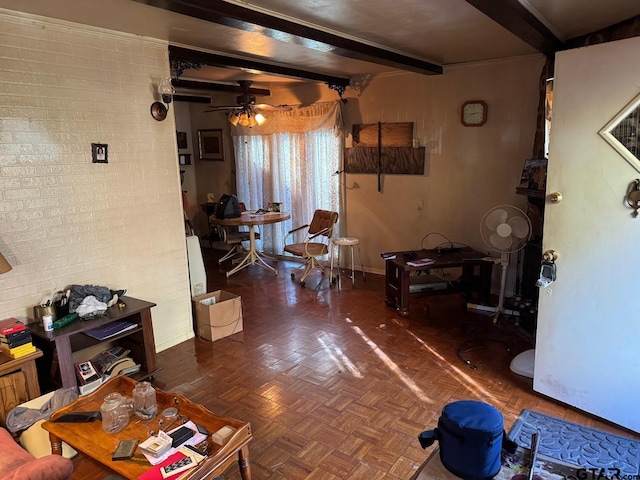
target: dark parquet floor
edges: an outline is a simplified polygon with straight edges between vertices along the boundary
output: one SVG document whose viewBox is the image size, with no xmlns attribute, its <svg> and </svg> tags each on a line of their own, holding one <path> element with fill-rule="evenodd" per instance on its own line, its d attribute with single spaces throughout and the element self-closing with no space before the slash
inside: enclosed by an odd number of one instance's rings
<svg viewBox="0 0 640 480">
<path fill-rule="evenodd" d="M 509 371 L 511 356 L 531 347 L 530 341 L 506 317 L 494 326 L 490 318 L 466 311 L 466 305 L 458 295 L 413 298 L 410 317 L 402 318 L 384 304 L 384 277 L 367 273 L 366 283 L 358 275 L 354 289 L 348 277 L 342 277 L 342 285 L 330 288 L 328 278 L 313 272 L 302 289 L 289 275 L 298 265 L 290 262 L 278 262 L 278 277 L 254 265 L 227 279 L 224 274 L 229 265 L 218 266 L 219 251 L 204 249 L 209 291 L 224 289 L 242 296 L 244 331 L 213 343 L 194 338 L 160 353 L 154 384 L 163 390 L 180 392 L 218 414 L 251 422 L 254 439 L 250 445 L 252 479 L 257 480 L 409 479 L 431 452 L 420 449 L 416 436 L 423 430 L 434 427 L 444 404 L 461 399 L 478 399 L 494 405 L 503 413 L 507 431 L 524 407 L 629 437 L 633 434 L 533 392 L 532 381 Z M 466 357 L 479 367 L 474 371 L 455 355 L 461 343 L 480 338 L 502 339 L 510 343 L 511 353 L 501 343 L 487 343 L 485 347 L 469 352 Z M 234 480 L 241 478 L 235 466 L 226 471 L 224 478 Z"/>
</svg>

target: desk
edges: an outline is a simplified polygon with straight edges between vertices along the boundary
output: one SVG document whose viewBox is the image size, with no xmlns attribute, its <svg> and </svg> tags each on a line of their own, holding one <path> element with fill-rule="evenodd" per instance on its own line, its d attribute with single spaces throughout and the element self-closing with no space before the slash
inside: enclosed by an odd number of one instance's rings
<svg viewBox="0 0 640 480">
<path fill-rule="evenodd" d="M 138 448 L 130 460 L 112 461 L 111 456 L 120 440 L 135 439 L 141 443 L 149 437 L 149 431 L 158 429 L 158 417 L 149 421 L 141 421 L 134 416 L 123 430 L 115 434 L 109 434 L 103 431 L 100 421 L 80 423 L 56 423 L 46 420 L 41 427 L 49 432 L 52 453 L 61 455 L 61 443 L 65 442 L 84 456 L 88 457 L 102 466 L 128 479 L 134 480 L 152 467 Z M 218 417 L 201 405 L 192 402 L 179 393 L 168 393 L 156 388 L 156 399 L 159 413 L 167 407 L 177 407 L 180 414 L 204 426 L 211 434 L 228 425 L 236 430 L 222 447 L 211 441 L 209 436 L 208 456 L 197 468 L 190 478 L 212 478 L 221 474 L 234 462 L 238 463 L 242 479 L 250 480 L 249 453 L 248 444 L 252 437 L 250 424 L 232 418 Z M 105 395 L 112 392 L 119 392 L 130 398 L 136 382 L 123 374 L 110 380 L 91 393 L 54 412 L 51 420 L 69 412 L 98 411 Z"/>
<path fill-rule="evenodd" d="M 483 260 L 485 255 L 470 248 L 463 248 L 456 252 L 447 252 L 439 253 L 429 250 L 423 250 L 412 252 L 395 252 L 397 258 L 386 260 L 385 275 L 385 302 L 388 307 L 397 308 L 399 315 L 405 316 L 409 315 L 410 278 L 411 271 L 443 269 L 458 267 L 462 267 L 462 285 L 457 288 L 452 287 L 442 290 L 438 290 L 428 293 L 420 293 L 424 295 L 434 295 L 460 292 L 470 295 L 474 290 L 478 293 L 481 302 L 488 303 L 490 294 L 492 268 L 494 262 Z M 430 257 L 435 263 L 425 266 L 415 267 L 407 265 L 407 261 Z M 405 258 L 405 254 L 415 253 L 415 258 Z M 474 276 L 474 268 L 479 266 L 479 276 Z"/>
<path fill-rule="evenodd" d="M 107 308 L 104 314 L 86 320 L 78 319 L 59 329 L 52 331 L 45 331 L 40 323 L 34 323 L 29 325 L 32 335 L 33 343 L 44 352 L 43 363 L 52 366 L 56 352 L 59 367 L 62 387 L 67 388 L 77 386 L 77 381 L 73 357 L 73 353 L 103 342 L 84 334 L 85 331 L 118 320 L 125 320 L 136 324 L 137 327 L 105 340 L 105 342 L 115 342 L 126 348 L 131 350 L 130 356 L 137 363 L 142 365 L 141 371 L 134 377 L 140 380 L 153 374 L 157 367 L 155 345 L 151 313 L 151 309 L 156 304 L 125 296 L 120 299 L 126 305 L 121 310 L 117 305 Z"/>
<path fill-rule="evenodd" d="M 243 212 L 241 216 L 236 218 L 219 219 L 214 216 L 210 216 L 210 223 L 223 226 L 248 226 L 250 237 L 250 247 L 248 252 L 242 260 L 231 270 L 226 273 L 227 278 L 247 266 L 256 264 L 272 272 L 277 276 L 277 270 L 264 260 L 265 255 L 258 251 L 256 246 L 255 227 L 257 225 L 273 224 L 288 220 L 291 214 L 284 212 L 272 212 L 264 214 L 257 214 L 249 212 Z"/>
<path fill-rule="evenodd" d="M 586 478 L 586 474 L 578 475 L 579 467 L 538 453 L 535 471 L 536 477 L 545 480 L 560 480 L 570 478 Z M 519 447 L 513 455 L 502 451 L 502 465 L 500 470 L 493 480 L 511 480 L 517 475 L 523 475 L 526 480 L 529 470 L 530 456 L 529 449 Z M 461 479 L 448 471 L 443 465 L 440 459 L 439 447 L 436 447 L 416 473 L 410 480 L 459 480 Z"/>
</svg>

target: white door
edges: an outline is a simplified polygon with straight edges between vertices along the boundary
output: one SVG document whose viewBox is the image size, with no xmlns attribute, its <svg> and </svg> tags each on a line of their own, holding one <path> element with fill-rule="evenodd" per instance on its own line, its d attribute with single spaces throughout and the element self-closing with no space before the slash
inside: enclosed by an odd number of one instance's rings
<svg viewBox="0 0 640 480">
<path fill-rule="evenodd" d="M 553 111 L 545 212 L 543 250 L 553 249 L 558 252 L 556 282 L 540 292 L 534 383 L 534 390 L 640 433 L 640 346 L 640 217 L 633 218 L 625 200 L 628 186 L 640 173 L 597 133 L 640 93 L 640 37 L 625 40 L 562 52 L 556 56 Z M 557 204 L 549 203 L 550 192 L 562 192 L 563 200 Z"/>
</svg>

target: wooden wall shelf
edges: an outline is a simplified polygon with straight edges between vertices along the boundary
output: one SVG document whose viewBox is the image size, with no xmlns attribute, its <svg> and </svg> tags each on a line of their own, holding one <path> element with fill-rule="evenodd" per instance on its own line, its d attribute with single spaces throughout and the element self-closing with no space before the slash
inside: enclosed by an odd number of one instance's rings
<svg viewBox="0 0 640 480">
<path fill-rule="evenodd" d="M 353 173 L 378 174 L 378 156 L 380 152 L 382 157 L 380 173 L 385 174 L 424 175 L 425 153 L 425 147 L 383 147 L 379 149 L 375 147 L 358 147 L 345 149 L 344 166 L 345 173 Z"/>
<path fill-rule="evenodd" d="M 390 174 L 424 175 L 425 147 L 413 147 L 413 122 L 408 122 L 396 123 L 358 124 L 352 126 L 353 147 L 345 149 L 344 162 L 344 173 Z"/>
</svg>

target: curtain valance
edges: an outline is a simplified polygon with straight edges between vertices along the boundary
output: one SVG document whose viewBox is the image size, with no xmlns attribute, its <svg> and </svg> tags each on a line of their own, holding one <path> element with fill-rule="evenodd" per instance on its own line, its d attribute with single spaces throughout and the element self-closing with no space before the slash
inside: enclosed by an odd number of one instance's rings
<svg viewBox="0 0 640 480">
<path fill-rule="evenodd" d="M 333 129 L 336 136 L 341 135 L 343 130 L 343 122 L 340 101 L 334 101 L 330 102 L 321 102 L 306 106 L 294 106 L 291 111 L 275 111 L 265 112 L 267 120 L 262 126 L 246 127 L 237 126 L 231 130 L 232 136 L 253 135 L 265 135 L 277 133 L 301 133 L 313 131 Z"/>
</svg>

